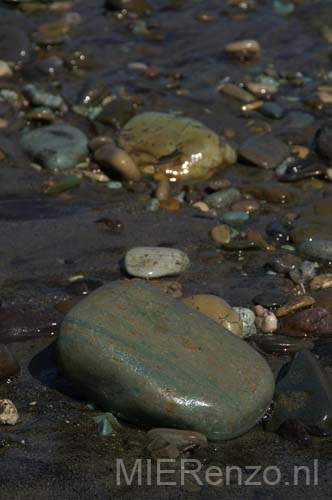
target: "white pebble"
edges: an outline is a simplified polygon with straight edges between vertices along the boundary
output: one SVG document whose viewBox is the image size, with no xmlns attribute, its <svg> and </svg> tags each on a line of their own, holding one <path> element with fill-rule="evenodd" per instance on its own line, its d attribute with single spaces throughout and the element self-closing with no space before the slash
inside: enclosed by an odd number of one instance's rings
<svg viewBox="0 0 332 500">
<path fill-rule="evenodd" d="M 133 276 L 143 278 L 155 278 L 178 274 L 182 272 L 188 268 L 190 264 L 190 260 L 186 254 L 180 250 L 166 247 L 137 247 L 128 251 L 125 257 L 125 268 L 128 273 Z"/>
<path fill-rule="evenodd" d="M 276 331 L 278 327 L 278 322 L 277 318 L 274 313 L 266 309 L 259 305 L 255 306 L 256 316 L 255 324 L 258 329 L 265 333 L 272 333 Z"/>
<path fill-rule="evenodd" d="M 18 412 L 15 406 L 10 400 L 6 399 L 2 399 L 1 401 L 0 399 L 0 424 L 14 425 L 17 423 L 18 419 Z"/>
</svg>

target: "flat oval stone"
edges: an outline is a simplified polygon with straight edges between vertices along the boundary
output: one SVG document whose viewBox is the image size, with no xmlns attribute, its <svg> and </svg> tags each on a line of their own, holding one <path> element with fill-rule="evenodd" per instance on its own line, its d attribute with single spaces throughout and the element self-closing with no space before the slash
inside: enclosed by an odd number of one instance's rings
<svg viewBox="0 0 332 500">
<path fill-rule="evenodd" d="M 201 432 L 212 440 L 230 439 L 247 431 L 257 423 L 270 404 L 274 391 L 274 379 L 271 371 L 264 359 L 243 340 L 232 334 L 212 320 L 165 294 L 153 286 L 139 280 L 127 280 L 109 284 L 95 291 L 73 308 L 65 318 L 57 345 L 58 362 L 62 370 L 80 391 L 103 410 L 112 412 L 116 417 L 144 427 L 171 427 Z"/>
<path fill-rule="evenodd" d="M 250 137 L 241 146 L 239 152 L 240 156 L 244 160 L 256 166 L 268 169 L 272 169 L 276 167 L 281 163 L 289 156 L 290 152 L 289 148 L 286 143 L 282 142 L 280 139 L 269 134 L 262 134 L 262 135 Z"/>
<path fill-rule="evenodd" d="M 186 270 L 190 266 L 190 261 L 187 255 L 180 250 L 166 247 L 136 247 L 127 252 L 124 263 L 127 273 L 133 276 L 143 278 L 156 278 L 164 276 L 176 275 Z"/>
<path fill-rule="evenodd" d="M 229 188 L 223 189 L 210 194 L 205 197 L 205 201 L 209 207 L 216 208 L 225 208 L 237 201 L 242 197 L 238 189 L 229 187 Z"/>
</svg>

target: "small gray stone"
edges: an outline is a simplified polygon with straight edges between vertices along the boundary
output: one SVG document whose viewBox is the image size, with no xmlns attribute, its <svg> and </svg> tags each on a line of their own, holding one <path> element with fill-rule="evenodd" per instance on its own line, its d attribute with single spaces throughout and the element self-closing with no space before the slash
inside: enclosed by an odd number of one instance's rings
<svg viewBox="0 0 332 500">
<path fill-rule="evenodd" d="M 241 194 L 239 190 L 235 188 L 226 188 L 228 189 L 223 189 L 215 192 L 205 197 L 205 201 L 209 207 L 214 208 L 226 208 L 241 198 Z"/>
<path fill-rule="evenodd" d="M 190 261 L 187 255 L 180 250 L 171 248 L 161 247 L 137 247 L 128 251 L 125 257 L 125 262 L 124 262 L 127 273 L 133 276 L 143 278 L 155 278 L 179 274 L 187 269 L 190 265 Z"/>
<path fill-rule="evenodd" d="M 52 125 L 34 130 L 24 135 L 21 140 L 21 144 L 25 152 L 36 162 L 49 169 L 69 169 L 74 167 L 81 160 L 85 158 L 88 153 L 87 143 L 88 144 L 86 136 L 78 129 L 68 125 Z"/>
<path fill-rule="evenodd" d="M 279 139 L 269 134 L 262 134 L 262 135 L 251 137 L 244 142 L 240 147 L 239 154 L 242 159 L 259 167 L 270 169 L 276 168 L 280 164 L 289 156 L 290 152 L 288 145 Z"/>
</svg>

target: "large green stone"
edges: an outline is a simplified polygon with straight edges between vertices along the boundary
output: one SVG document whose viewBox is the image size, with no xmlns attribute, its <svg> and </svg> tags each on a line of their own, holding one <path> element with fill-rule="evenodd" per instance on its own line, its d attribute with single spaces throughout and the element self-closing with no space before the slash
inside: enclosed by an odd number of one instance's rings
<svg viewBox="0 0 332 500">
<path fill-rule="evenodd" d="M 80 391 L 103 410 L 112 412 L 118 417 L 144 427 L 173 427 L 198 431 L 203 433 L 213 440 L 230 439 L 252 428 L 265 412 L 273 397 L 274 383 L 272 372 L 263 358 L 245 342 L 205 316 L 162 292 L 155 287 L 139 280 L 127 280 L 114 283 L 100 288 L 91 294 L 72 309 L 65 318 L 57 344 L 58 360 L 63 371 Z"/>
</svg>

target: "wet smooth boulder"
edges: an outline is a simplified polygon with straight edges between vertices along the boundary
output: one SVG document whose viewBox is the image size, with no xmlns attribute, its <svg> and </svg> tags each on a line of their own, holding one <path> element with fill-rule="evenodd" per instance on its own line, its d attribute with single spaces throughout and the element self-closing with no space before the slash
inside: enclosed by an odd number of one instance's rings
<svg viewBox="0 0 332 500">
<path fill-rule="evenodd" d="M 92 293 L 71 310 L 65 318 L 57 345 L 58 361 L 61 369 L 80 391 L 103 410 L 110 411 L 117 417 L 144 427 L 170 427 L 201 432 L 213 440 L 223 440 L 232 438 L 245 432 L 256 424 L 268 408 L 274 392 L 274 380 L 271 370 L 263 358 L 244 341 L 228 331 L 214 321 L 162 292 L 158 288 L 139 280 L 126 280 L 104 286 Z"/>
<path fill-rule="evenodd" d="M 50 125 L 52 126 L 42 127 L 27 133 L 21 138 L 21 146 L 34 162 L 40 163 L 44 167 L 50 169 L 71 169 L 88 155 L 88 142 L 86 137 L 83 132 L 76 128 L 68 125 Z"/>
<path fill-rule="evenodd" d="M 232 147 L 214 132 L 198 121 L 171 113 L 146 112 L 133 117 L 121 130 L 118 140 L 119 146 L 125 150 L 142 170 L 154 168 L 154 172 L 163 172 L 173 181 L 192 179 L 206 179 L 212 176 L 220 167 L 236 162 L 236 154 Z"/>
</svg>

